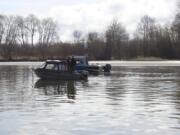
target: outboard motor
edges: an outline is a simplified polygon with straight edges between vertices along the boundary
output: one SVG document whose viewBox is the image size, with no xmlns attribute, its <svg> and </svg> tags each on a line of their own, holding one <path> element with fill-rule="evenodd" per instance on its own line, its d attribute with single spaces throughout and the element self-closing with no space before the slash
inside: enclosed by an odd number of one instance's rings
<svg viewBox="0 0 180 135">
<path fill-rule="evenodd" d="M 111 70 L 111 65 L 110 64 L 106 64 L 103 68 L 104 72 L 110 72 Z"/>
<path fill-rule="evenodd" d="M 84 71 L 86 70 L 82 71 L 81 75 L 81 79 L 86 80 L 87 80 L 89 72 L 88 74 L 88 71 Z"/>
</svg>

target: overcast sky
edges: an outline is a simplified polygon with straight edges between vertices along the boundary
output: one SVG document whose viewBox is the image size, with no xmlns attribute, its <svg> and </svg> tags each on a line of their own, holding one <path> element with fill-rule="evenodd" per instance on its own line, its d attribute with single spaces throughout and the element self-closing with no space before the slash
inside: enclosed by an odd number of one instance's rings
<svg viewBox="0 0 180 135">
<path fill-rule="evenodd" d="M 135 29 L 138 22 L 142 16 L 147 14 L 156 19 L 159 23 L 164 24 L 170 24 L 174 17 L 176 10 L 176 0 L 0 0 L 0 13 L 7 14 L 14 14 L 21 15 L 25 16 L 32 13 L 40 17 L 44 17 L 46 16 L 53 17 L 59 24 L 60 28 L 60 37 L 63 41 L 72 39 L 72 31 L 76 30 L 80 30 L 85 32 L 94 31 L 103 32 L 108 25 L 112 20 L 114 18 L 118 19 L 121 22 L 126 26 L 128 32 L 132 33 Z"/>
</svg>

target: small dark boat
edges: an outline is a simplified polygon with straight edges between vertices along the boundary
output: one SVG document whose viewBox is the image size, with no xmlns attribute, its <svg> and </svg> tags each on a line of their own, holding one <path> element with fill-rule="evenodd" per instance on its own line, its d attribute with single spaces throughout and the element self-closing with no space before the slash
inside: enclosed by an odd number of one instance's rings
<svg viewBox="0 0 180 135">
<path fill-rule="evenodd" d="M 81 72 L 75 72 L 77 71 L 72 72 L 68 70 L 67 64 L 66 61 L 53 60 L 49 60 L 45 62 L 45 64 L 39 68 L 38 68 L 34 70 L 37 76 L 42 79 L 47 79 L 64 80 L 86 80 L 87 78 L 88 77 L 86 72 L 85 71 L 80 73 Z"/>
<path fill-rule="evenodd" d="M 74 56 L 74 57 L 76 61 L 76 63 L 75 70 L 79 72 L 86 70 L 84 71 L 88 71 L 88 73 L 93 75 L 97 75 L 103 72 L 106 73 L 108 73 L 108 75 L 111 71 L 111 65 L 109 64 L 103 65 L 105 66 L 95 65 L 89 65 L 89 63 L 86 56 Z"/>
</svg>

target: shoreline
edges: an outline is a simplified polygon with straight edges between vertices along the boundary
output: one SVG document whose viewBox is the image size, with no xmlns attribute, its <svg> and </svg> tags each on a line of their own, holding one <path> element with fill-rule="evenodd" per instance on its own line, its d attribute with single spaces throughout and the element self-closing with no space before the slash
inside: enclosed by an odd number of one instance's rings
<svg viewBox="0 0 180 135">
<path fill-rule="evenodd" d="M 111 64 L 112 67 L 180 67 L 180 60 L 178 61 L 172 60 L 168 60 L 166 61 L 89 61 L 90 64 L 94 65 L 98 65 L 103 66 L 107 64 Z M 0 66 L 39 66 L 43 64 L 45 62 L 43 61 L 10 61 L 12 62 L 8 61 L 4 62 L 6 61 L 1 62 L 0 60 Z"/>
<path fill-rule="evenodd" d="M 180 59 L 166 59 L 155 57 L 136 57 L 138 58 L 127 59 L 123 59 L 117 60 L 119 59 L 105 60 L 91 60 L 91 59 L 88 61 L 94 61 L 98 62 L 105 61 L 128 61 L 126 62 L 130 61 L 129 62 L 133 61 L 131 62 L 136 61 L 134 62 L 139 61 L 145 61 L 143 62 L 148 61 L 180 61 Z M 0 59 L 0 62 L 42 62 L 48 60 L 66 60 L 64 59 L 14 59 L 10 60 L 4 59 Z"/>
</svg>

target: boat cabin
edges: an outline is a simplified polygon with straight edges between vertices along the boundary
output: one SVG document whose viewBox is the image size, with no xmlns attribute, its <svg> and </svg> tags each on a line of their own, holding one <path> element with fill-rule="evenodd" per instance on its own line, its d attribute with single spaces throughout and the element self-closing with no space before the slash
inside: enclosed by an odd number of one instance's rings
<svg viewBox="0 0 180 135">
<path fill-rule="evenodd" d="M 37 76 L 42 79 L 50 79 L 71 80 L 83 80 L 88 78 L 87 73 L 83 72 L 82 73 L 72 72 L 70 71 L 68 64 L 66 60 L 62 61 L 58 60 L 47 60 L 41 67 L 34 70 Z"/>
<path fill-rule="evenodd" d="M 68 71 L 67 61 L 66 63 L 66 61 L 54 60 L 47 60 L 43 66 L 43 69 L 51 70 L 60 71 Z"/>
<path fill-rule="evenodd" d="M 74 56 L 70 56 L 70 58 L 74 57 L 75 61 L 76 59 L 76 64 L 79 65 L 88 65 L 88 60 L 87 56 Z"/>
</svg>

